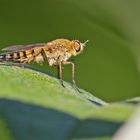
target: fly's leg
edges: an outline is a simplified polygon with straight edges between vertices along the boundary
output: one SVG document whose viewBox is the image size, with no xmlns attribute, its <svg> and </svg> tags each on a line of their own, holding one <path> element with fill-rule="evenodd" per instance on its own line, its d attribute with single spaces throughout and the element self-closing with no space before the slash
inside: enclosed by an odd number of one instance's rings
<svg viewBox="0 0 140 140">
<path fill-rule="evenodd" d="M 72 66 L 72 83 L 74 88 L 80 93 L 82 92 L 78 89 L 78 88 L 75 81 L 75 64 L 72 62 L 68 61 L 64 61 L 61 63 L 66 64 L 71 64 Z"/>
<path fill-rule="evenodd" d="M 18 63 L 14 62 L 3 62 L 5 63 L 1 63 L 0 65 L 10 66 L 14 66 L 23 67 L 22 63 L 16 62 Z"/>
<path fill-rule="evenodd" d="M 58 75 L 60 82 L 63 87 L 65 87 L 63 82 L 62 75 L 62 62 L 60 60 L 58 63 Z"/>
<path fill-rule="evenodd" d="M 18 66 L 24 68 L 25 68 L 25 66 L 26 64 L 31 62 L 32 61 L 34 57 L 32 56 L 24 60 L 23 61 L 16 64 L 17 63 L 13 63 L 13 66 Z"/>
<path fill-rule="evenodd" d="M 16 63 L 17 62 L 5 63 L 5 65 L 13 66 L 16 66 L 24 68 L 26 64 L 31 62 L 32 61 L 34 57 L 32 56 L 26 59 L 21 62 L 18 62 Z"/>
</svg>

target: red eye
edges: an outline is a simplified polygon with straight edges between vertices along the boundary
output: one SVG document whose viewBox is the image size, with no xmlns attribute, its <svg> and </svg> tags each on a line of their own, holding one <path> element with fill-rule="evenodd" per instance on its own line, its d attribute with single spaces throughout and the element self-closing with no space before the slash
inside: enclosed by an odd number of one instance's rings
<svg viewBox="0 0 140 140">
<path fill-rule="evenodd" d="M 76 52 L 79 52 L 81 47 L 80 42 L 77 40 L 75 40 L 75 48 Z"/>
</svg>

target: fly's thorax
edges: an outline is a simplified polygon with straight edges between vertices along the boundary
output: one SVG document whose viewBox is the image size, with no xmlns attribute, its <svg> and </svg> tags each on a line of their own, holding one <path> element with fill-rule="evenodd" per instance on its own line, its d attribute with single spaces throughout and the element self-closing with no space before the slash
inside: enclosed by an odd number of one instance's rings
<svg viewBox="0 0 140 140">
<path fill-rule="evenodd" d="M 72 55 L 70 50 L 69 47 L 66 47 L 62 45 L 58 45 L 60 46 L 53 46 L 45 48 L 44 49 L 45 54 L 47 58 L 48 62 L 50 66 L 55 65 L 57 65 L 59 61 L 67 61 Z"/>
</svg>

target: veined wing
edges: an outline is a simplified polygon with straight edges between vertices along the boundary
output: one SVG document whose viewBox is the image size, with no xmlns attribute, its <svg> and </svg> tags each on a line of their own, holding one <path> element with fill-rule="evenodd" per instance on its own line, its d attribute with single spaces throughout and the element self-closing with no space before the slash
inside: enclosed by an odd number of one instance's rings
<svg viewBox="0 0 140 140">
<path fill-rule="evenodd" d="M 41 47 L 43 48 L 44 47 L 48 44 L 46 43 L 38 43 L 36 44 L 22 45 L 15 45 L 7 47 L 2 49 L 2 51 L 7 51 L 11 52 L 22 51 L 31 49 Z"/>
</svg>

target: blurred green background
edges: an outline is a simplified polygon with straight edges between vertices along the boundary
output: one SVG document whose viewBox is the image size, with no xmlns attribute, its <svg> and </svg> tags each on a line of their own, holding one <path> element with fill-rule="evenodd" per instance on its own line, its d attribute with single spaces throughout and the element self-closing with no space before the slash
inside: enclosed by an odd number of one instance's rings
<svg viewBox="0 0 140 140">
<path fill-rule="evenodd" d="M 16 44 L 26 44 L 42 42 L 47 42 L 54 39 L 59 38 L 78 39 L 83 42 L 88 39 L 90 40 L 83 54 L 80 55 L 74 58 L 76 65 L 76 78 L 78 86 L 89 91 L 100 98 L 109 101 L 114 101 L 126 99 L 137 96 L 140 96 L 140 77 L 139 73 L 140 47 L 139 48 L 140 40 L 140 1 L 138 0 L 67 0 L 41 0 L 37 1 L 33 0 L 0 0 L 0 48 Z M 65 67 L 63 75 L 65 80 L 71 81 L 71 66 L 63 66 Z M 51 73 L 56 76 L 56 68 L 49 68 L 47 65 L 43 66 L 36 66 Z"/>
</svg>

